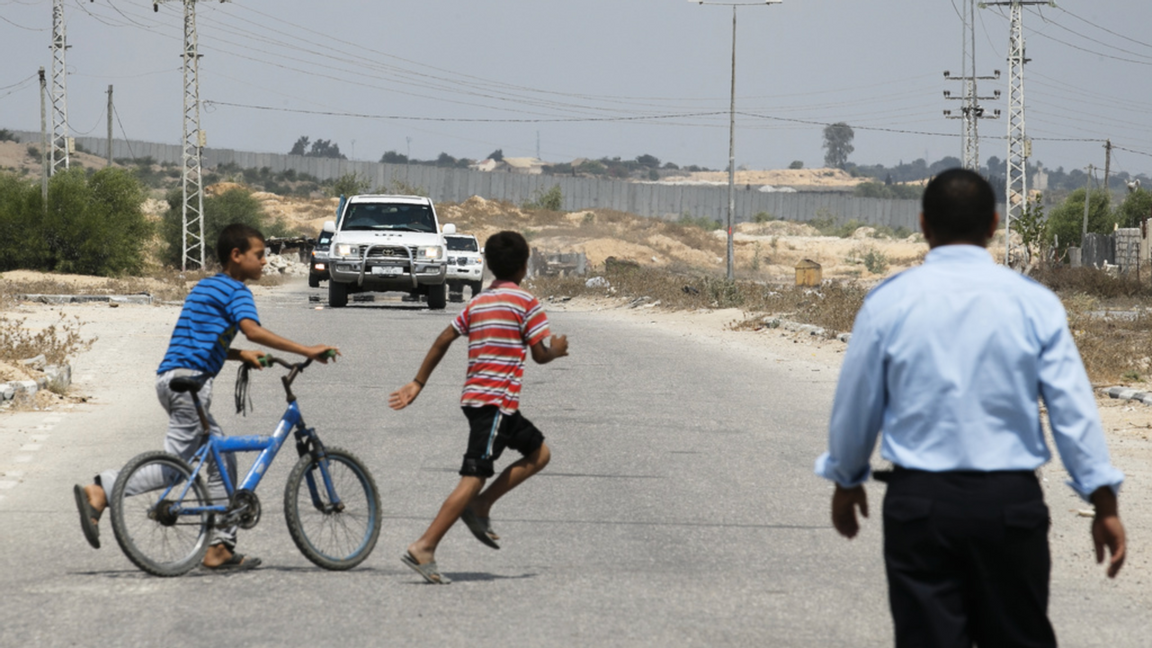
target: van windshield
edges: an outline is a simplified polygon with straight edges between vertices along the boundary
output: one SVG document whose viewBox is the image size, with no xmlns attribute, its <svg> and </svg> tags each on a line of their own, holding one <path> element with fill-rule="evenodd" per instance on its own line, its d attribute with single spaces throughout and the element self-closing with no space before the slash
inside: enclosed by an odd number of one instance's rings
<svg viewBox="0 0 1152 648">
<path fill-rule="evenodd" d="M 437 232 L 436 224 L 431 208 L 427 205 L 396 203 L 352 203 L 346 211 L 342 227 L 342 231 L 389 230 L 423 232 Z"/>
</svg>

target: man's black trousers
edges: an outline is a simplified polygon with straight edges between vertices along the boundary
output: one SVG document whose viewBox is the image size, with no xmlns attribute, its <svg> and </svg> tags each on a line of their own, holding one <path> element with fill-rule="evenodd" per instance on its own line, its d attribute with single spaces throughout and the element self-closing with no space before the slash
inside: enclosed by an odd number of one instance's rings
<svg viewBox="0 0 1152 648">
<path fill-rule="evenodd" d="M 968 648 L 1056 646 L 1055 636 L 1047 616 L 1050 564 L 1048 541 L 1049 515 L 1038 480 L 1033 472 L 953 472 L 935 473 L 897 468 L 891 475 L 883 507 L 885 558 L 897 648 Z"/>
</svg>

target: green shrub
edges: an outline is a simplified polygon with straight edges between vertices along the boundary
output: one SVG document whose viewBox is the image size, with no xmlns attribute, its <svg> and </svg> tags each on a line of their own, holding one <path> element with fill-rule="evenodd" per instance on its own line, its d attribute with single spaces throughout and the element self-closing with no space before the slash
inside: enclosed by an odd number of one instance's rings
<svg viewBox="0 0 1152 648">
<path fill-rule="evenodd" d="M 350 172 L 343 175 L 333 181 L 327 188 L 328 194 L 333 197 L 338 197 L 342 195 L 349 196 L 367 193 L 371 186 L 371 182 L 366 178 L 354 172 Z M 245 177 L 247 178 L 249 172 L 245 171 Z"/>
<path fill-rule="evenodd" d="M 553 211 L 559 211 L 562 209 L 563 197 L 559 185 L 555 185 L 550 189 L 537 191 L 533 200 L 522 205 L 526 209 L 531 209 Z"/>
<path fill-rule="evenodd" d="M 206 265 L 218 268 L 215 245 L 221 231 L 229 224 L 240 223 L 256 228 L 266 237 L 285 237 L 297 234 L 277 220 L 269 218 L 263 210 L 262 204 L 246 189 L 236 188 L 215 196 L 205 196 L 204 201 L 204 253 Z M 178 267 L 182 265 L 183 243 L 183 211 L 181 190 L 175 188 L 166 195 L 169 208 L 162 219 L 161 234 L 167 247 L 164 256 L 164 261 Z"/>
<path fill-rule="evenodd" d="M 677 222 L 681 225 L 686 226 L 699 228 L 708 231 L 713 231 L 721 228 L 723 225 L 720 220 L 713 219 L 706 217 L 694 217 L 686 213 L 681 215 Z"/>
<path fill-rule="evenodd" d="M 42 200 L 39 184 L 8 176 L 0 176 L 0 257 L 0 267 L 7 269 L 21 268 L 105 276 L 139 273 L 143 268 L 145 247 L 153 231 L 140 208 L 144 198 L 144 190 L 130 172 L 110 167 L 90 174 L 75 168 L 56 174 L 49 180 L 47 209 Z"/>
</svg>

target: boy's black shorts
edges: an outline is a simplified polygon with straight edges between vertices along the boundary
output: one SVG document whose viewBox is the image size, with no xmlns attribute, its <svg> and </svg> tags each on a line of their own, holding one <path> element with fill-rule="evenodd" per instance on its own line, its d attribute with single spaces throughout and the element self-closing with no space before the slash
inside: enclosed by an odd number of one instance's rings
<svg viewBox="0 0 1152 648">
<path fill-rule="evenodd" d="M 459 475 L 464 476 L 475 476 L 490 479 L 494 474 L 493 462 L 499 458 L 505 448 L 510 448 L 526 456 L 541 447 L 544 441 L 544 436 L 535 426 L 518 411 L 510 415 L 500 413 L 498 406 L 484 406 L 482 407 L 463 407 L 464 414 L 469 419 L 470 431 L 468 446 Z"/>
</svg>

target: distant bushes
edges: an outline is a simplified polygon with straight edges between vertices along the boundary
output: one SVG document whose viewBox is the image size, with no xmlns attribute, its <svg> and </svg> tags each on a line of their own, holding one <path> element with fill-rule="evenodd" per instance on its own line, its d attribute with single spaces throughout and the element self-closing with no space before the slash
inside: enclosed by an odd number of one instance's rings
<svg viewBox="0 0 1152 648">
<path fill-rule="evenodd" d="M 264 211 L 261 203 L 247 189 L 235 188 L 215 196 L 205 196 L 203 204 L 204 232 L 204 254 L 206 266 L 219 267 L 216 257 L 215 245 L 221 231 L 229 224 L 240 223 L 259 229 L 266 237 L 285 237 L 297 234 L 278 220 L 269 217 Z M 177 267 L 181 266 L 183 250 L 183 210 L 181 189 L 174 189 L 167 194 L 168 209 L 163 216 L 161 224 L 161 235 L 166 245 L 163 255 L 164 262 Z"/>
<path fill-rule="evenodd" d="M 0 174 L 0 270 L 26 269 L 106 276 L 137 274 L 143 269 L 146 246 L 154 231 L 141 210 L 145 191 L 131 172 L 110 167 L 88 176 L 81 168 L 56 173 L 49 181 L 47 206 L 43 201 L 40 185 L 9 174 Z"/>
</svg>

